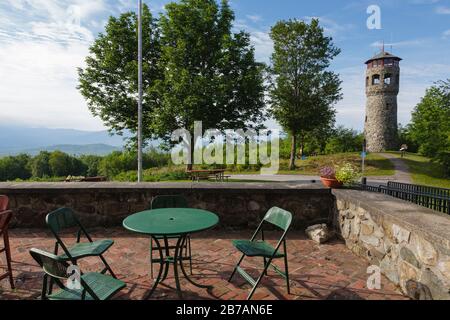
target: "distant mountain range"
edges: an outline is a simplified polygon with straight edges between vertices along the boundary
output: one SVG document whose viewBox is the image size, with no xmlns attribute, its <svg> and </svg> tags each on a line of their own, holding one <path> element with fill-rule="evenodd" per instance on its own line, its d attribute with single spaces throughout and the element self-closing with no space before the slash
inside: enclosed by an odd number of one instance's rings
<svg viewBox="0 0 450 320">
<path fill-rule="evenodd" d="M 123 150 L 119 147 L 116 147 L 104 144 L 88 144 L 86 145 L 57 145 L 45 147 L 41 147 L 29 149 L 25 149 L 18 152 L 10 152 L 2 155 L 13 155 L 23 153 L 33 156 L 37 155 L 42 151 L 49 151 L 47 152 L 60 151 L 72 155 L 78 156 L 83 155 L 94 155 L 103 156 L 109 154 L 114 151 L 119 151 Z M 0 151 L 0 157 L 2 154 Z"/>
<path fill-rule="evenodd" d="M 0 155 L 12 155 L 20 153 L 27 153 L 33 155 L 38 153 L 42 150 L 52 151 L 57 150 L 76 155 L 87 154 L 103 155 L 121 149 L 124 144 L 124 138 L 120 136 L 112 136 L 106 131 L 88 131 L 65 129 L 32 128 L 21 126 L 11 126 L 0 124 Z"/>
</svg>

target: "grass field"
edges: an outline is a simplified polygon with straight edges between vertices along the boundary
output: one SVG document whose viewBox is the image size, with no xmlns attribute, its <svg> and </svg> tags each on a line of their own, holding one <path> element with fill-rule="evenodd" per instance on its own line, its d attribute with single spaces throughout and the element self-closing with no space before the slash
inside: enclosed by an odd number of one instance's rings
<svg viewBox="0 0 450 320">
<path fill-rule="evenodd" d="M 321 167 L 337 165 L 348 162 L 352 163 L 356 167 L 361 168 L 361 157 L 359 153 L 343 153 L 345 154 L 323 155 L 314 157 L 310 157 L 305 160 L 297 160 L 296 163 L 297 169 L 293 171 L 288 170 L 289 161 L 285 159 L 280 159 L 280 169 L 279 174 L 284 174 L 312 175 L 317 176 Z M 369 154 L 366 160 L 365 167 L 365 176 L 390 176 L 395 174 L 394 166 L 388 159 L 384 158 L 377 154 Z M 252 170 L 247 170 L 231 170 L 229 174 L 258 174 L 259 172 Z"/>
<path fill-rule="evenodd" d="M 432 162 L 429 158 L 415 154 L 408 153 L 405 158 L 403 158 L 409 169 L 412 176 L 412 181 L 416 184 L 432 186 L 446 188 L 450 188 L 450 178 L 446 177 L 445 178 L 443 166 L 437 163 Z M 396 152 L 389 152 L 392 154 L 400 158 L 401 157 L 400 153 Z"/>
</svg>

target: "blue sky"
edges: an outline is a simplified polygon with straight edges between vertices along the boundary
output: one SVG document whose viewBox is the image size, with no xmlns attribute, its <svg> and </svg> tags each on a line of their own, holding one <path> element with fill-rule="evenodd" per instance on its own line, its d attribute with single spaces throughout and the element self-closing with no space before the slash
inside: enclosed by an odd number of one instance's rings
<svg viewBox="0 0 450 320">
<path fill-rule="evenodd" d="M 333 62 L 332 69 L 342 76 L 344 99 L 336 105 L 338 123 L 359 130 L 363 129 L 365 99 L 364 86 L 364 62 L 380 50 L 382 41 L 386 42 L 386 49 L 403 58 L 402 67 L 401 91 L 399 95 L 399 121 L 405 125 L 409 120 L 412 108 L 417 104 L 427 88 L 435 81 L 450 77 L 450 0 L 408 0 L 330 1 L 320 0 L 310 1 L 288 0 L 232 0 L 231 4 L 236 14 L 235 28 L 245 30 L 251 34 L 257 57 L 260 61 L 269 62 L 272 46 L 269 35 L 270 27 L 279 20 L 293 18 L 308 20 L 314 17 L 319 18 L 328 35 L 333 37 L 336 45 L 342 49 L 341 55 Z M 91 116 L 83 99 L 76 89 L 77 81 L 76 67 L 82 67 L 90 44 L 103 29 L 108 17 L 136 8 L 136 0 L 0 0 L 0 123 L 19 124 L 36 127 L 69 128 L 92 130 L 105 129 L 100 121 Z M 369 5 L 378 5 L 381 9 L 382 30 L 369 30 L 365 24 L 369 15 L 366 11 Z M 155 13 L 164 11 L 164 6 L 168 1 L 144 0 Z"/>
</svg>

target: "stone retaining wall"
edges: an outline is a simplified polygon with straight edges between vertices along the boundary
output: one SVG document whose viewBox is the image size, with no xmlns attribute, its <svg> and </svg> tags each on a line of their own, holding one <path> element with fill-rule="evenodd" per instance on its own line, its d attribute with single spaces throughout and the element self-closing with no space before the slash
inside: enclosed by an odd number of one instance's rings
<svg viewBox="0 0 450 320">
<path fill-rule="evenodd" d="M 116 183 L 24 183 L 11 184 L 0 183 L 0 194 L 7 194 L 10 198 L 10 207 L 14 212 L 13 227 L 28 228 L 34 228 L 45 227 L 45 216 L 50 212 L 61 207 L 73 208 L 85 225 L 89 227 L 103 226 L 101 227 L 119 226 L 128 215 L 148 209 L 152 198 L 157 195 L 180 194 L 186 197 L 191 207 L 204 209 L 217 213 L 220 218 L 220 227 L 232 229 L 255 229 L 264 215 L 271 207 L 278 206 L 290 211 L 294 214 L 294 229 L 302 229 L 311 224 L 330 220 L 333 206 L 331 192 L 317 184 L 308 185 L 242 183 L 238 184 L 179 183 L 143 184 L 144 185 Z"/>
<path fill-rule="evenodd" d="M 394 283 L 400 286 L 403 292 L 414 299 L 450 299 L 450 216 L 446 215 L 380 194 L 348 190 L 333 190 L 336 199 L 335 218 L 335 227 L 350 249 L 356 254 L 369 260 L 372 264 L 380 267 L 382 273 Z"/>
</svg>

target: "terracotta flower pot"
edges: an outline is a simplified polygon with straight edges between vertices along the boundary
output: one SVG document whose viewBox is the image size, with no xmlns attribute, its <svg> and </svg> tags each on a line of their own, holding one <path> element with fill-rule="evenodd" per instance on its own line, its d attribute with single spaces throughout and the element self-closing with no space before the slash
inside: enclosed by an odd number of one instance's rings
<svg viewBox="0 0 450 320">
<path fill-rule="evenodd" d="M 338 181 L 336 178 L 332 179 L 321 177 L 321 180 L 325 187 L 332 188 L 341 188 L 343 185 L 343 183 Z"/>
</svg>

